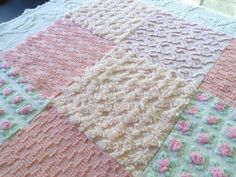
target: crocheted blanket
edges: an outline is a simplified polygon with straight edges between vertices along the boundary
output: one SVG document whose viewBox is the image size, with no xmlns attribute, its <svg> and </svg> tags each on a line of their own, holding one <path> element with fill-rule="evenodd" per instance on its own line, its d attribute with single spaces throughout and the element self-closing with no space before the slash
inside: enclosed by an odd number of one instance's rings
<svg viewBox="0 0 236 177">
<path fill-rule="evenodd" d="M 42 177 L 123 177 L 140 176 L 155 177 L 234 177 L 236 173 L 236 44 L 235 34 L 236 24 L 235 19 L 210 12 L 200 7 L 192 7 L 173 0 L 115 0 L 92 0 L 88 1 L 62 0 L 57 1 L 53 0 L 35 9 L 25 11 L 21 16 L 9 22 L 0 24 L 0 40 L 4 41 L 0 46 L 0 176 L 9 177 L 37 176 Z M 182 10 L 174 7 L 181 6 Z"/>
</svg>

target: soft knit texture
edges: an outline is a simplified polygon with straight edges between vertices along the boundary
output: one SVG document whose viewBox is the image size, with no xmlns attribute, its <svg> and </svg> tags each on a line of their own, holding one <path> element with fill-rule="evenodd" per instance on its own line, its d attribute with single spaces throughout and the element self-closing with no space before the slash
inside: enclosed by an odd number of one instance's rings
<svg viewBox="0 0 236 177">
<path fill-rule="evenodd" d="M 0 51 L 7 50 L 11 48 L 13 48 L 23 41 L 29 36 L 34 34 L 42 30 L 43 30 L 51 25 L 57 20 L 64 17 L 65 14 L 72 10 L 78 9 L 80 6 L 85 5 L 91 1 L 94 1 L 92 0 L 51 0 L 46 3 L 37 7 L 38 8 L 32 9 L 26 9 L 22 15 L 10 21 L 0 24 Z"/>
<path fill-rule="evenodd" d="M 176 121 L 181 111 L 188 102 L 188 98 L 192 91 L 191 86 L 184 80 L 174 77 L 168 72 L 164 72 L 160 67 L 149 62 L 147 60 L 135 58 L 132 54 L 126 52 L 121 49 L 115 49 L 101 61 L 86 71 L 83 77 L 79 78 L 67 89 L 63 95 L 55 98 L 55 102 L 59 109 L 70 117 L 70 120 L 76 123 L 81 130 L 105 151 L 113 157 L 129 171 L 135 176 L 139 175 L 151 159 Z"/>
<path fill-rule="evenodd" d="M 104 176 L 109 177 L 131 177 L 117 162 L 102 151 L 83 134 L 77 130 L 75 126 L 69 122 L 68 118 L 61 114 L 53 107 L 52 107 L 42 113 L 28 126 L 0 148 L 0 176 L 9 177 L 27 176 L 34 177 L 100 177 Z"/>
<path fill-rule="evenodd" d="M 157 8 L 158 9 L 169 12 L 180 18 L 192 23 L 193 22 L 208 28 L 210 28 L 218 32 L 226 34 L 229 36 L 236 37 L 236 17 L 232 17 L 221 14 L 214 11 L 209 10 L 209 9 L 202 6 L 193 5 L 181 2 L 180 0 L 141 0 L 141 1 Z"/>
<path fill-rule="evenodd" d="M 83 7 L 78 10 L 68 14 L 67 17 L 79 25 L 90 30 L 94 33 L 100 36 L 118 43 L 125 38 L 137 27 L 154 12 L 151 7 L 148 7 L 141 3 L 135 0 L 115 0 L 117 1 L 109 0 L 99 0 L 92 3 L 87 6 Z"/>
<path fill-rule="evenodd" d="M 1 144 L 29 123 L 33 119 L 34 119 L 36 115 L 43 111 L 47 104 L 48 104 L 48 100 L 42 99 L 35 89 L 32 88 L 30 84 L 25 82 L 24 78 L 23 78 L 8 64 L 0 59 L 0 144 Z"/>
<path fill-rule="evenodd" d="M 225 101 L 223 102 L 225 102 L 235 107 L 236 107 L 236 39 L 233 39 L 230 44 L 226 47 L 219 59 L 216 63 L 214 67 L 209 72 L 201 85 L 201 87 L 212 92 L 215 95 L 219 97 Z"/>
<path fill-rule="evenodd" d="M 126 50 L 130 50 L 135 53 L 138 57 L 148 59 L 153 62 L 161 65 L 165 69 L 174 71 L 179 76 L 186 79 L 190 82 L 196 85 L 200 84 L 210 69 L 216 61 L 225 47 L 230 42 L 230 38 L 223 34 L 216 33 L 213 30 L 201 27 L 195 24 L 189 23 L 175 17 L 170 14 L 159 11 L 156 11 L 155 15 L 154 15 L 135 30 L 129 38 L 124 40 L 124 45 Z"/>
<path fill-rule="evenodd" d="M 143 176 L 148 177 L 200 177 L 233 177 L 236 173 L 235 162 L 236 164 L 236 109 L 232 108 L 225 104 L 219 99 L 206 92 L 199 90 L 195 97 L 191 100 L 189 106 L 184 111 L 175 127 L 165 141 L 159 152 L 155 156 L 144 172 Z"/>
<path fill-rule="evenodd" d="M 26 42 L 20 45 L 15 49 L 7 51 L 1 54 L 0 55 L 3 59 L 8 61 L 11 65 L 15 66 L 18 72 L 31 82 L 33 86 L 42 92 L 44 96 L 46 96 L 50 98 L 55 96 L 65 89 L 73 80 L 74 77 L 82 74 L 85 68 L 94 64 L 104 56 L 109 51 L 113 48 L 112 44 L 108 41 L 94 35 L 88 31 L 65 19 L 56 22 L 46 30 L 37 34 L 35 37 L 28 38 Z"/>
</svg>

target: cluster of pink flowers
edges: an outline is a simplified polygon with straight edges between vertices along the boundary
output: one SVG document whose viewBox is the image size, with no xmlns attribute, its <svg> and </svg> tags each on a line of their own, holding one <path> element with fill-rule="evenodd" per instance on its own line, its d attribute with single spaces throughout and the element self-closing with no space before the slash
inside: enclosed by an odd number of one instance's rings
<svg viewBox="0 0 236 177">
<path fill-rule="evenodd" d="M 11 102 L 11 103 L 16 104 L 18 104 L 23 101 L 23 97 L 19 96 L 17 96 L 13 98 Z"/>
<path fill-rule="evenodd" d="M 224 103 L 220 102 L 219 102 L 215 104 L 215 109 L 220 112 L 224 111 L 226 105 Z"/>
<path fill-rule="evenodd" d="M 224 171 L 224 170 L 218 167 L 215 167 L 211 169 L 211 176 L 214 177 L 228 177 L 228 176 Z"/>
<path fill-rule="evenodd" d="M 198 152 L 192 152 L 191 155 L 191 160 L 193 164 L 197 165 L 201 165 L 205 162 L 205 158 Z"/>
<path fill-rule="evenodd" d="M 236 127 L 229 127 L 226 129 L 228 138 L 232 139 L 235 138 L 236 138 Z"/>
<path fill-rule="evenodd" d="M 2 94 L 5 96 L 11 95 L 10 94 L 14 91 L 10 88 L 7 88 L 3 90 Z"/>
<path fill-rule="evenodd" d="M 159 171 L 160 173 L 164 173 L 169 170 L 171 163 L 169 159 L 164 159 L 160 161 L 159 164 Z"/>
<path fill-rule="evenodd" d="M 3 121 L 0 125 L 0 128 L 4 130 L 7 129 L 11 128 L 12 124 L 11 121 L 7 120 Z"/>
<path fill-rule="evenodd" d="M 211 142 L 211 138 L 209 134 L 207 133 L 203 133 L 199 134 L 198 138 L 198 142 L 201 144 L 209 144 Z"/>
<path fill-rule="evenodd" d="M 200 110 L 196 107 L 194 106 L 190 106 L 192 107 L 189 107 L 188 112 L 188 114 L 193 115 L 197 114 L 199 111 Z"/>
<path fill-rule="evenodd" d="M 208 96 L 207 95 L 203 93 L 199 93 L 198 95 L 197 93 L 197 97 L 198 101 L 199 101 L 203 102 L 208 100 Z"/>
<path fill-rule="evenodd" d="M 218 123 L 218 118 L 215 116 L 209 116 L 207 120 L 207 123 L 210 125 L 214 125 Z"/>
<path fill-rule="evenodd" d="M 191 123 L 186 121 L 183 121 L 179 123 L 178 126 L 179 130 L 184 134 L 189 131 L 191 127 Z"/>
<path fill-rule="evenodd" d="M 25 115 L 26 115 L 32 112 L 33 110 L 33 109 L 31 105 L 27 105 L 23 107 L 19 112 L 20 114 Z"/>
<path fill-rule="evenodd" d="M 169 149 L 170 147 L 170 150 L 174 152 L 178 152 L 181 148 L 182 147 L 182 143 L 181 140 L 176 139 L 172 139 L 171 141 L 170 139 L 169 145 L 170 143 Z"/>
<path fill-rule="evenodd" d="M 233 149 L 230 144 L 226 143 L 222 144 L 221 144 L 219 149 L 220 153 L 222 156 L 226 156 L 229 157 L 233 155 Z"/>
</svg>

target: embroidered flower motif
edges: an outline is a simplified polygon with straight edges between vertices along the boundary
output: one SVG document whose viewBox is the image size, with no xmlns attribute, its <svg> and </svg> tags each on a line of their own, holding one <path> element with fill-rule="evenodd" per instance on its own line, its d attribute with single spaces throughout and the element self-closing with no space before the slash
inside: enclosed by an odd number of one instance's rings
<svg viewBox="0 0 236 177">
<path fill-rule="evenodd" d="M 172 139 L 172 141 L 171 139 L 169 143 L 170 143 L 169 149 L 170 147 L 170 150 L 174 152 L 178 152 L 181 148 L 182 147 L 182 143 L 181 140 L 176 139 Z"/>
<path fill-rule="evenodd" d="M 214 125 L 218 123 L 218 118 L 215 116 L 209 116 L 207 120 L 207 123 L 210 125 Z"/>
<path fill-rule="evenodd" d="M 23 101 L 23 97 L 19 96 L 17 96 L 13 98 L 11 102 L 11 103 L 16 104 L 18 104 Z"/>
<path fill-rule="evenodd" d="M 224 170 L 218 167 L 215 167 L 211 169 L 211 176 L 214 177 L 228 177 L 228 176 L 224 171 Z"/>
<path fill-rule="evenodd" d="M 191 157 L 192 163 L 196 165 L 201 165 L 205 162 L 205 158 L 198 152 L 192 152 Z"/>
<path fill-rule="evenodd" d="M 2 122 L 0 126 L 0 128 L 4 130 L 7 129 L 11 128 L 12 124 L 11 121 L 7 120 L 6 120 Z"/>
<path fill-rule="evenodd" d="M 229 157 L 233 155 L 233 149 L 230 144 L 226 143 L 222 144 L 221 144 L 219 149 L 220 153 L 222 156 L 226 156 Z"/>
<path fill-rule="evenodd" d="M 4 89 L 2 93 L 4 96 L 8 96 L 9 95 L 13 92 L 11 88 L 8 88 Z"/>
<path fill-rule="evenodd" d="M 191 173 L 185 172 L 180 176 L 183 177 L 192 177 Z"/>
<path fill-rule="evenodd" d="M 208 100 L 208 96 L 207 95 L 203 93 L 199 93 L 197 96 L 197 100 L 203 102 Z"/>
<path fill-rule="evenodd" d="M 1 87 L 5 84 L 5 80 L 1 79 L 0 80 L 0 87 Z"/>
<path fill-rule="evenodd" d="M 226 105 L 224 103 L 220 102 L 219 102 L 215 104 L 215 108 L 216 110 L 221 112 L 224 111 Z"/>
<path fill-rule="evenodd" d="M 23 107 L 19 112 L 20 114 L 25 115 L 26 115 L 32 112 L 33 110 L 31 105 L 27 105 Z"/>
<path fill-rule="evenodd" d="M 35 89 L 31 84 L 28 88 L 28 91 L 32 92 L 36 90 Z"/>
<path fill-rule="evenodd" d="M 180 122 L 178 126 L 180 131 L 184 134 L 189 131 L 191 127 L 191 123 L 189 122 L 183 121 L 181 122 Z"/>
<path fill-rule="evenodd" d="M 236 138 L 236 127 L 228 127 L 226 131 L 227 131 L 227 134 L 228 138 L 233 139 L 231 138 Z"/>
<path fill-rule="evenodd" d="M 169 159 L 164 159 L 160 161 L 159 164 L 159 171 L 160 173 L 164 173 L 169 170 L 171 164 Z"/>
<path fill-rule="evenodd" d="M 189 107 L 188 112 L 188 114 L 193 115 L 197 114 L 199 111 L 200 110 L 196 107 L 194 106 L 190 106 L 192 107 Z"/>
<path fill-rule="evenodd" d="M 209 144 L 211 140 L 211 138 L 209 134 L 207 133 L 203 133 L 199 134 L 198 138 L 198 142 L 201 144 Z"/>
</svg>

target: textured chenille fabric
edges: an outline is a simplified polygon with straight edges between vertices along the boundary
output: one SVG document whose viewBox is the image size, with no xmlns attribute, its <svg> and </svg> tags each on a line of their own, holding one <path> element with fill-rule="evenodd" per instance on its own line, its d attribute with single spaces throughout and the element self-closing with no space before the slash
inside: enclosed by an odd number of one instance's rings
<svg viewBox="0 0 236 177">
<path fill-rule="evenodd" d="M 139 175 L 151 159 L 160 146 L 170 130 L 177 120 L 181 111 L 188 102 L 188 97 L 192 92 L 192 88 L 185 80 L 172 76 L 170 72 L 165 72 L 161 67 L 153 64 L 147 60 L 135 58 L 131 53 L 127 53 L 121 49 L 115 49 L 94 66 L 86 70 L 85 74 L 79 78 L 60 96 L 53 100 L 61 111 L 68 115 L 71 121 L 77 124 L 80 131 L 82 131 L 104 150 L 113 157 L 129 171 L 135 176 Z"/>
</svg>

